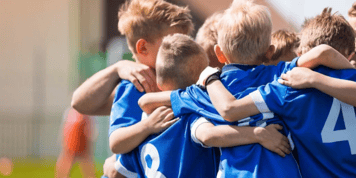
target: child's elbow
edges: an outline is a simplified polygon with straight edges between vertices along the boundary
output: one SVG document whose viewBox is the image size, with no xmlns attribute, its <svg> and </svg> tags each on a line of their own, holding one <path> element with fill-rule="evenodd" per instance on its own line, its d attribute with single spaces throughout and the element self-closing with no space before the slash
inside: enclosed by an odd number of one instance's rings
<svg viewBox="0 0 356 178">
<path fill-rule="evenodd" d="M 207 133 L 205 134 L 201 136 L 200 135 L 199 141 L 204 145 L 209 147 L 213 147 L 216 145 L 214 144 L 216 141 L 218 139 L 211 134 Z"/>
<path fill-rule="evenodd" d="M 151 108 L 149 103 L 145 96 L 146 95 L 142 96 L 138 101 L 138 104 L 144 112 L 148 113 L 149 114 L 153 112 L 153 109 Z"/>
<path fill-rule="evenodd" d="M 334 53 L 335 49 L 330 46 L 325 44 L 322 44 L 317 47 L 319 50 L 319 56 L 329 56 L 329 55 Z"/>
<path fill-rule="evenodd" d="M 233 118 L 232 109 L 233 111 L 233 106 L 229 105 L 231 104 L 227 104 L 225 105 L 224 105 L 222 109 L 219 112 L 219 113 L 223 119 L 229 122 L 233 122 L 236 120 Z"/>
</svg>

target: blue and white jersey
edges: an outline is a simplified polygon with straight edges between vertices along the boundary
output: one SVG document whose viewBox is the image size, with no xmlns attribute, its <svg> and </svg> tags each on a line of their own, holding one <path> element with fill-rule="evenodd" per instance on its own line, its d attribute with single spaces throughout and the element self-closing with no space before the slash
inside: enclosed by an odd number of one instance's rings
<svg viewBox="0 0 356 178">
<path fill-rule="evenodd" d="M 257 91 L 250 94 L 259 110 L 270 111 L 281 116 L 291 133 L 298 154 L 300 169 L 303 177 L 356 177 L 356 125 L 355 108 L 315 89 L 304 89 L 300 90 L 292 88 L 279 84 L 276 80 L 266 85 L 259 87 Z M 332 70 L 326 67 L 320 66 L 315 71 L 332 77 L 349 80 L 356 81 L 356 70 L 351 69 L 345 70 Z"/>
<path fill-rule="evenodd" d="M 179 120 L 166 130 L 159 134 L 155 134 L 150 136 L 143 142 L 132 152 L 136 155 L 125 154 L 121 155 L 115 166 L 119 173 L 129 178 L 138 177 L 158 177 L 162 178 L 167 177 L 200 177 L 215 178 L 218 172 L 219 158 L 219 154 L 218 149 L 205 147 L 198 142 L 195 136 L 195 130 L 202 123 L 196 122 L 200 116 L 195 114 L 183 115 Z M 139 160 L 134 159 L 138 156 Z"/>
<path fill-rule="evenodd" d="M 139 98 L 145 94 L 138 91 L 132 83 L 126 80 L 122 80 L 118 86 L 116 92 L 111 111 L 110 118 L 109 136 L 115 130 L 123 127 L 127 127 L 135 124 L 141 121 L 143 110 L 139 107 L 138 102 Z M 140 158 L 135 157 L 135 153 L 134 155 L 132 151 L 126 154 L 128 155 L 132 155 L 132 164 L 134 167 L 134 163 Z M 122 155 L 118 154 L 117 159 Z"/>
<path fill-rule="evenodd" d="M 291 154 L 287 155 L 284 158 L 264 148 L 259 144 L 252 144 L 234 147 L 221 148 L 222 153 L 220 158 L 222 171 L 222 177 L 300 177 L 299 170 L 295 160 Z M 194 85 L 184 90 L 173 91 L 171 95 L 171 102 L 173 111 L 176 117 L 187 113 L 197 113 L 206 118 L 215 125 L 225 124 L 243 126 L 259 126 L 263 127 L 272 123 L 284 126 L 283 122 L 272 113 L 265 113 L 254 116 L 232 123 L 225 121 L 218 113 L 212 104 L 206 91 L 198 86 Z M 227 65 L 222 68 L 221 81 L 228 90 L 237 98 L 241 98 L 256 90 L 260 86 L 277 79 L 283 71 L 286 66 L 294 66 L 296 62 L 290 63 L 281 62 L 278 66 L 253 66 L 234 64 Z M 285 126 L 283 133 L 287 135 L 287 131 Z"/>
</svg>

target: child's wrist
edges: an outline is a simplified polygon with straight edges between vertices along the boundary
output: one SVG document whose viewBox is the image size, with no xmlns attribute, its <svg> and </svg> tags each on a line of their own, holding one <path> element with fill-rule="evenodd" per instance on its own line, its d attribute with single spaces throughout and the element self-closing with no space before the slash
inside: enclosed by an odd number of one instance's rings
<svg viewBox="0 0 356 178">
<path fill-rule="evenodd" d="M 260 144 L 264 142 L 263 136 L 262 136 L 265 129 L 266 128 L 260 127 L 255 127 L 254 129 L 254 133 L 256 141 L 256 143 L 259 143 Z"/>
<path fill-rule="evenodd" d="M 207 86 L 214 81 L 219 80 L 220 80 L 220 76 L 221 72 L 219 71 L 214 73 L 208 77 L 207 78 L 205 82 L 205 86 Z"/>
</svg>

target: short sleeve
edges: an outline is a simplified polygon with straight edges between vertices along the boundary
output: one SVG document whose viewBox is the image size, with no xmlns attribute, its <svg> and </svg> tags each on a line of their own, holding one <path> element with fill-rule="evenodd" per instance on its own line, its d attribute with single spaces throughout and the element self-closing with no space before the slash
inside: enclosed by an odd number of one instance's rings
<svg viewBox="0 0 356 178">
<path fill-rule="evenodd" d="M 207 92 L 196 85 L 191 85 L 193 86 L 188 87 L 184 90 L 176 90 L 172 92 L 170 96 L 171 100 L 172 109 L 175 116 L 179 117 L 185 114 L 189 114 L 194 113 L 198 114 L 202 116 L 210 119 L 223 120 L 216 110 L 212 104 L 208 95 Z"/>
<path fill-rule="evenodd" d="M 256 106 L 261 113 L 264 112 L 271 112 L 271 111 L 279 115 L 278 111 L 282 111 L 284 110 L 285 102 L 285 98 L 288 87 L 280 84 L 276 81 L 272 81 L 274 82 L 269 83 L 266 85 L 261 86 L 255 91 L 249 94 L 253 100 Z"/>
<path fill-rule="evenodd" d="M 144 93 L 139 92 L 131 82 L 124 80 L 119 84 L 119 85 L 116 92 L 111 111 L 110 118 L 110 122 L 109 135 L 118 128 L 125 127 L 133 125 L 137 123 L 141 120 L 142 114 L 143 112 L 141 108 L 139 107 L 138 102 L 139 99 Z"/>
<path fill-rule="evenodd" d="M 209 147 L 203 144 L 196 136 L 196 131 L 200 125 L 201 125 L 205 123 L 212 123 L 206 119 L 207 118 L 201 117 L 199 118 L 196 120 L 195 120 L 191 126 L 191 137 L 194 142 L 201 145 L 201 146 L 205 148 L 209 148 Z"/>
</svg>

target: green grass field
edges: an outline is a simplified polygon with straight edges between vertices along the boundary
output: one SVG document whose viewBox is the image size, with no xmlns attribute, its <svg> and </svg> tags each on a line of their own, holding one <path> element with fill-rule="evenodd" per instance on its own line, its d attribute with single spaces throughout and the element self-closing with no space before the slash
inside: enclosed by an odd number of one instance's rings
<svg viewBox="0 0 356 178">
<path fill-rule="evenodd" d="M 0 174 L 0 177 L 21 178 L 53 178 L 54 176 L 54 172 L 55 168 L 56 158 L 50 157 L 52 158 L 42 159 L 36 160 L 27 158 L 25 159 L 21 159 L 17 158 L 12 160 L 14 165 L 13 171 L 11 175 L 9 176 L 4 176 Z M 96 160 L 96 177 L 101 177 L 103 174 L 103 167 L 102 167 L 105 160 Z M 77 162 L 73 167 L 71 172 L 70 177 L 75 178 L 79 177 L 78 178 L 82 177 L 82 175 Z"/>
</svg>

